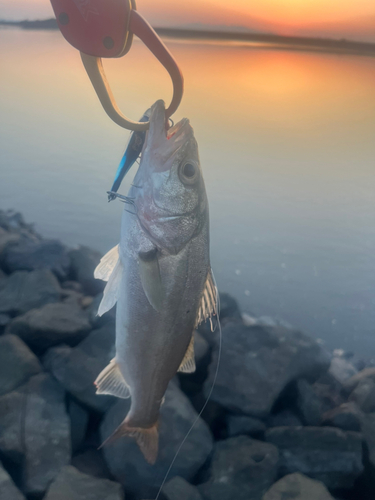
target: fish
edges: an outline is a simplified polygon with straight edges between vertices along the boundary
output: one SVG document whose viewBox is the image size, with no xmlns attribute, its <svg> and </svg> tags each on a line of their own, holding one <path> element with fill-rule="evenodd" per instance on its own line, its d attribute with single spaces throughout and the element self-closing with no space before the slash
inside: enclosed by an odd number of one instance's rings
<svg viewBox="0 0 375 500">
<path fill-rule="evenodd" d="M 147 462 L 154 465 L 158 454 L 158 436 L 159 414 L 168 384 L 177 372 L 192 373 L 195 369 L 193 332 L 199 324 L 217 314 L 217 291 L 210 263 L 209 234 L 209 206 L 194 132 L 188 119 L 184 119 L 166 131 L 165 102 L 159 99 L 151 108 L 150 122 L 139 167 L 128 195 L 122 218 L 120 243 L 103 257 L 94 273 L 96 278 L 108 281 L 97 314 L 102 315 L 117 303 L 116 314 L 116 356 L 96 379 L 97 394 L 109 394 L 121 398 L 131 397 L 130 409 L 124 420 L 104 444 L 129 435 L 135 439 Z"/>
<path fill-rule="evenodd" d="M 113 193 L 117 193 L 123 179 L 132 166 L 136 161 L 140 155 L 143 148 L 146 136 L 146 131 L 135 131 L 131 133 L 131 134 L 124 154 L 122 158 L 116 173 L 115 178 L 110 191 L 108 194 L 108 201 L 113 201 L 117 196 Z M 149 120 L 151 110 L 149 108 L 142 116 L 139 121 L 141 122 L 145 122 Z"/>
</svg>

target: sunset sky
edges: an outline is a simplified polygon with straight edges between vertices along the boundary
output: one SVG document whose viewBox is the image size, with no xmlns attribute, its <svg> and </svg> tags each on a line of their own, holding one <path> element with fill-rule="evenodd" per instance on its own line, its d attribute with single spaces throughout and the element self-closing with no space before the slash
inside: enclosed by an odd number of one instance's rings
<svg viewBox="0 0 375 500">
<path fill-rule="evenodd" d="M 137 0 L 138 8 L 154 26 L 180 26 L 195 23 L 235 26 L 241 26 L 262 31 L 284 34 L 346 37 L 375 41 L 375 0 L 234 0 L 230 2 L 222 0 Z M 52 16 L 52 10 L 48 0 L 0 0 L 0 18 L 5 19 L 44 18 Z"/>
</svg>

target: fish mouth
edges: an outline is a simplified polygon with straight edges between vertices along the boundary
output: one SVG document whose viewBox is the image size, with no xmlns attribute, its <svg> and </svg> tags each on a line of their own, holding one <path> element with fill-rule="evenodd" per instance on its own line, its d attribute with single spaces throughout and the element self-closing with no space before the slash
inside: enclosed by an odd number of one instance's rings
<svg viewBox="0 0 375 500">
<path fill-rule="evenodd" d="M 167 130 L 166 126 L 165 103 L 163 100 L 157 100 L 151 108 L 150 119 L 150 126 L 147 139 L 148 144 L 154 147 L 163 147 L 169 149 L 176 149 L 186 142 L 189 138 L 193 136 L 193 130 L 188 119 L 184 118 Z"/>
</svg>

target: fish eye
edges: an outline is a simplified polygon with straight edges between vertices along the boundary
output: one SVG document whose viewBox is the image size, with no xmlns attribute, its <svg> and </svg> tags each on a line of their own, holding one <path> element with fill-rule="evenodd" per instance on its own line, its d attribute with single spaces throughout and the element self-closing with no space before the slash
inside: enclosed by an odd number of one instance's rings
<svg viewBox="0 0 375 500">
<path fill-rule="evenodd" d="M 199 176 L 199 167 L 192 161 L 185 161 L 187 162 L 183 163 L 181 167 L 179 172 L 181 181 L 185 184 L 191 184 L 195 183 Z"/>
</svg>

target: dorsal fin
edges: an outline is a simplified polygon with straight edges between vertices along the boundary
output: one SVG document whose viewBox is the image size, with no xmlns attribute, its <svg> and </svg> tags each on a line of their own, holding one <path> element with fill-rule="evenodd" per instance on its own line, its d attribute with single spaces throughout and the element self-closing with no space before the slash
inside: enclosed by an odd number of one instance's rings
<svg viewBox="0 0 375 500">
<path fill-rule="evenodd" d="M 178 370 L 178 372 L 187 373 L 191 373 L 195 372 L 196 368 L 195 360 L 194 345 L 194 334 L 193 334 L 183 360 Z"/>
<path fill-rule="evenodd" d="M 195 327 L 218 313 L 218 294 L 217 290 L 212 274 L 211 268 L 208 273 L 204 289 L 202 295 L 200 304 L 197 315 Z"/>
<path fill-rule="evenodd" d="M 117 245 L 114 247 L 101 258 L 100 262 L 96 268 L 94 272 L 94 276 L 96 279 L 100 279 L 104 281 L 108 281 L 119 259 L 119 245 Z"/>
<path fill-rule="evenodd" d="M 104 290 L 102 300 L 99 306 L 97 315 L 101 316 L 111 309 L 116 303 L 118 298 L 118 294 L 121 282 L 123 267 L 120 259 L 119 258 L 116 264 Z"/>
</svg>

